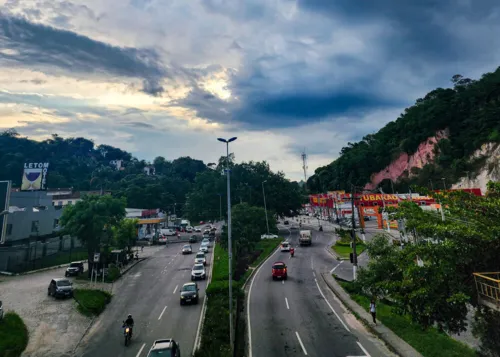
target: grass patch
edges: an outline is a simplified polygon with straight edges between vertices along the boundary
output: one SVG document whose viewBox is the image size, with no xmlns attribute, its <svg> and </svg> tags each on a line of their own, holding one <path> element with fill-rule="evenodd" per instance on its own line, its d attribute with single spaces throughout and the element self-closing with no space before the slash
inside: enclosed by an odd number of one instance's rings
<svg viewBox="0 0 500 357">
<path fill-rule="evenodd" d="M 212 281 L 227 281 L 229 277 L 229 266 L 228 268 L 229 260 L 229 256 L 227 251 L 219 244 L 215 244 L 213 251 L 214 257 L 213 262 L 214 266 L 212 268 Z"/>
<path fill-rule="evenodd" d="M 99 315 L 105 309 L 107 304 L 110 302 L 112 295 L 109 293 L 101 290 L 95 289 L 74 289 L 74 298 L 78 304 L 77 308 L 79 312 L 86 316 L 90 317 Z"/>
<path fill-rule="evenodd" d="M 27 346 L 29 337 L 27 328 L 20 316 L 13 312 L 7 312 L 4 316 L 3 320 L 0 320 L 0 357 L 16 357 L 20 356 Z"/>
<path fill-rule="evenodd" d="M 391 306 L 381 301 L 377 302 L 377 318 L 397 335 L 413 347 L 425 357 L 476 357 L 477 355 L 475 351 L 464 344 L 433 328 L 424 330 L 417 324 L 413 323 L 409 317 L 405 315 L 399 315 L 393 312 Z M 337 280 L 340 285 L 348 292 L 353 300 L 368 311 L 370 303 L 370 298 L 356 293 L 353 289 L 351 283 Z"/>
<path fill-rule="evenodd" d="M 331 248 L 339 257 L 345 259 L 349 259 L 350 255 L 351 252 L 352 254 L 352 248 L 348 245 L 340 244 L 336 244 L 331 247 Z M 356 246 L 356 250 L 358 257 L 365 249 L 366 251 L 366 245 L 357 243 Z"/>
<path fill-rule="evenodd" d="M 260 254 L 252 264 L 254 266 L 256 266 L 266 259 L 276 248 L 284 239 L 282 238 L 278 238 L 274 239 L 267 239 L 259 241 L 256 246 L 256 250 L 261 250 Z"/>
</svg>

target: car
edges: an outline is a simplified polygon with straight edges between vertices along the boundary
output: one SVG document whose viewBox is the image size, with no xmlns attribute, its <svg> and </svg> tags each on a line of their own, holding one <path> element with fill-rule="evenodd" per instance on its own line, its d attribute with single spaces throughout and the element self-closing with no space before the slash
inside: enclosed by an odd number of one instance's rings
<svg viewBox="0 0 500 357">
<path fill-rule="evenodd" d="M 195 257 L 195 264 L 201 264 L 206 265 L 206 260 L 205 253 L 203 252 L 198 252 Z"/>
<path fill-rule="evenodd" d="M 261 237 L 261 239 L 274 239 L 278 238 L 278 236 L 274 234 L 262 234 Z"/>
<path fill-rule="evenodd" d="M 154 341 L 152 346 L 149 351 L 147 357 L 181 357 L 181 352 L 179 343 L 172 339 L 160 339 Z"/>
<path fill-rule="evenodd" d="M 72 262 L 67 268 L 65 274 L 66 277 L 71 276 L 76 276 L 84 272 L 84 266 L 82 262 Z"/>
<path fill-rule="evenodd" d="M 189 226 L 187 227 L 185 228 L 187 229 L 185 229 L 187 233 L 192 233 L 193 231 L 193 227 Z"/>
<path fill-rule="evenodd" d="M 201 233 L 201 229 L 200 228 L 196 228 L 195 231 L 197 233 Z"/>
<path fill-rule="evenodd" d="M 199 237 L 196 235 L 192 235 L 189 239 L 189 243 L 195 243 L 197 242 Z"/>
<path fill-rule="evenodd" d="M 202 243 L 201 241 L 201 245 L 207 245 L 209 247 L 211 246 L 210 241 L 211 240 L 207 238 L 203 238 Z"/>
<path fill-rule="evenodd" d="M 201 279 L 205 280 L 206 278 L 206 274 L 205 269 L 203 264 L 195 264 L 192 269 L 191 274 L 191 280 Z"/>
<path fill-rule="evenodd" d="M 161 229 L 161 234 L 165 236 L 173 236 L 177 235 L 177 232 L 173 229 L 168 228 L 166 229 Z"/>
<path fill-rule="evenodd" d="M 211 228 L 211 232 L 216 232 L 217 230 L 217 229 L 215 226 Z"/>
<path fill-rule="evenodd" d="M 4 302 L 0 301 L 0 321 L 2 320 L 4 315 L 3 307 L 3 303 Z"/>
<path fill-rule="evenodd" d="M 182 254 L 190 254 L 192 253 L 192 249 L 191 245 L 187 244 L 189 245 L 184 245 L 182 248 Z"/>
<path fill-rule="evenodd" d="M 209 248 L 208 245 L 201 245 L 199 249 L 199 252 L 207 253 L 209 252 Z"/>
<path fill-rule="evenodd" d="M 48 295 L 56 298 L 59 297 L 73 297 L 73 284 L 70 280 L 63 278 L 56 278 L 51 280 L 49 284 L 48 291 Z"/>
<path fill-rule="evenodd" d="M 198 286 L 196 282 L 192 282 L 188 283 L 185 283 L 182 287 L 180 291 L 180 305 L 185 305 L 183 304 L 190 303 L 197 304 L 199 300 L 198 293 L 199 291 Z"/>
<path fill-rule="evenodd" d="M 202 225 L 206 223 L 204 221 L 200 221 L 199 224 Z"/>
<path fill-rule="evenodd" d="M 273 264 L 272 269 L 272 278 L 273 280 L 280 279 L 287 280 L 287 267 L 285 263 L 280 261 L 278 261 Z"/>
<path fill-rule="evenodd" d="M 281 252 L 289 252 L 290 250 L 290 243 L 286 241 L 284 242 L 282 242 L 281 245 L 280 250 L 281 248 Z"/>
</svg>

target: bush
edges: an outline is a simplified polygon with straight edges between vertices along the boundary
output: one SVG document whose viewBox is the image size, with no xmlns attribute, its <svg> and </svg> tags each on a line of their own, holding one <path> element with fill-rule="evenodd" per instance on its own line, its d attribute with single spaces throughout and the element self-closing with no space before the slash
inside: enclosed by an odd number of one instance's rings
<svg viewBox="0 0 500 357">
<path fill-rule="evenodd" d="M 107 271 L 106 281 L 109 282 L 113 282 L 117 280 L 121 275 L 120 270 L 115 264 L 110 264 Z"/>
<path fill-rule="evenodd" d="M 13 312 L 7 312 L 2 320 L 0 320 L 0 357 L 16 357 L 20 356 L 27 346 L 29 337 L 27 328 L 20 316 Z"/>
<path fill-rule="evenodd" d="M 106 305 L 110 302 L 112 295 L 108 292 L 96 289 L 74 289 L 74 298 L 78 304 L 77 308 L 79 312 L 87 316 L 96 316 L 100 314 L 105 309 Z"/>
</svg>

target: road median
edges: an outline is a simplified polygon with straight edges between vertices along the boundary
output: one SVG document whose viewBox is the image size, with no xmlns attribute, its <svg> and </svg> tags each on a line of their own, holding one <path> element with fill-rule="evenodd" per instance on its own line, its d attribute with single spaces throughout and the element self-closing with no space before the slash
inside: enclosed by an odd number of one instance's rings
<svg viewBox="0 0 500 357">
<path fill-rule="evenodd" d="M 103 312 L 107 305 L 111 301 L 112 295 L 105 291 L 97 289 L 74 289 L 74 299 L 77 303 L 77 310 L 82 314 L 89 317 L 93 317 L 97 316 Z"/>
</svg>

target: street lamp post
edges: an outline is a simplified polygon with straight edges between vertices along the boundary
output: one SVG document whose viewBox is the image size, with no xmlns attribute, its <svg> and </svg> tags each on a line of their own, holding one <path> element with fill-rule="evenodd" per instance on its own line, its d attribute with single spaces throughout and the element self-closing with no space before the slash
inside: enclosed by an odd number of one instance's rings
<svg viewBox="0 0 500 357">
<path fill-rule="evenodd" d="M 219 201 L 220 205 L 219 203 L 220 209 L 220 222 L 222 222 L 222 194 L 219 193 L 219 195 L 218 193 L 220 200 L 219 199 L 220 203 Z"/>
<path fill-rule="evenodd" d="M 264 201 L 265 214 L 266 220 L 267 234 L 269 235 L 270 232 L 269 231 L 268 217 L 267 212 L 266 198 L 265 194 L 264 183 L 265 183 L 268 181 L 266 180 L 262 182 L 263 197 Z"/>
<path fill-rule="evenodd" d="M 227 211 L 228 219 L 227 217 L 228 231 L 228 250 L 229 272 L 229 317 L 230 339 L 230 344 L 232 350 L 234 346 L 233 316 L 233 311 L 232 304 L 233 306 L 232 295 L 232 250 L 231 211 L 230 181 L 229 158 L 229 143 L 235 141 L 238 137 L 233 137 L 227 140 L 222 138 L 218 138 L 217 140 L 226 144 L 226 164 L 227 186 Z"/>
</svg>

